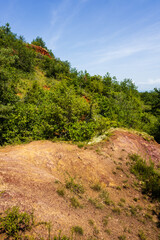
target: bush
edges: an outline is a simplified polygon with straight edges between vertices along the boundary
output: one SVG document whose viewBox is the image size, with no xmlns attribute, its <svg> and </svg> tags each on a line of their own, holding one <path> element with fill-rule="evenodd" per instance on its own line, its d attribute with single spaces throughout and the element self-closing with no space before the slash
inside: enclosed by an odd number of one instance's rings
<svg viewBox="0 0 160 240">
<path fill-rule="evenodd" d="M 12 208 L 7 210 L 0 218 L 0 233 L 3 233 L 7 235 L 7 238 L 13 237 L 11 238 L 15 239 L 19 239 L 20 235 L 25 232 L 31 230 L 34 223 L 33 214 L 29 214 L 25 212 L 22 213 L 20 212 L 18 207 L 14 207 Z"/>
<path fill-rule="evenodd" d="M 145 160 L 144 160 L 139 156 L 135 154 L 131 155 L 130 154 L 130 159 L 134 161 L 133 162 L 130 171 L 135 175 L 141 180 L 143 181 L 142 191 L 147 194 L 151 196 L 151 197 L 159 200 L 160 202 L 160 174 L 159 172 L 155 170 L 153 162 L 150 161 L 150 164 L 148 165 Z"/>
</svg>

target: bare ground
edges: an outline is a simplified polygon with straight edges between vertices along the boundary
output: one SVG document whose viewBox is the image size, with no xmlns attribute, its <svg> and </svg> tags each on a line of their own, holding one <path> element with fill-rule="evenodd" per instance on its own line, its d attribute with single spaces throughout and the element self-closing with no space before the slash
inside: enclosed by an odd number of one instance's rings
<svg viewBox="0 0 160 240">
<path fill-rule="evenodd" d="M 138 234 L 142 230 L 148 240 L 158 240 L 157 216 L 154 214 L 158 203 L 149 201 L 148 197 L 142 195 L 136 179 L 129 171 L 129 161 L 128 154 L 136 153 L 148 160 L 151 159 L 157 167 L 160 162 L 160 146 L 156 142 L 145 140 L 142 136 L 122 130 L 115 130 L 110 138 L 99 143 L 80 148 L 75 145 L 64 143 L 56 143 L 49 141 L 38 141 L 27 144 L 15 146 L 8 146 L 0 148 L 0 211 L 2 212 L 9 207 L 15 206 L 19 206 L 21 210 L 32 211 L 33 209 L 37 220 L 51 222 L 52 226 L 51 235 L 57 234 L 59 230 L 63 230 L 63 234 L 70 235 L 72 227 L 77 225 L 82 227 L 84 231 L 83 236 L 76 236 L 76 239 L 118 239 L 118 237 L 126 236 L 126 239 L 139 239 Z M 76 183 L 82 184 L 85 190 L 84 194 L 77 194 L 65 187 L 66 182 L 70 180 L 72 177 Z M 95 184 L 100 184 L 102 189 L 109 193 L 110 200 L 110 205 L 105 205 L 98 191 L 94 191 L 91 187 Z M 38 228 L 34 234 L 39 234 L 45 238 L 48 234 L 46 230 Z M 80 207 L 75 208 L 70 199 L 74 197 L 80 203 Z M 65 193 L 63 197 L 58 194 L 56 190 L 61 190 Z M 103 222 L 106 216 L 107 221 Z"/>
</svg>

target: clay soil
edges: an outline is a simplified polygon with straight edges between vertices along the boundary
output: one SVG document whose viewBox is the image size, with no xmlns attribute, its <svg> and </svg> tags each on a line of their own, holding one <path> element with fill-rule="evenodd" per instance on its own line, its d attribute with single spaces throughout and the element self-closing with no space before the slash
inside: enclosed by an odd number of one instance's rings
<svg viewBox="0 0 160 240">
<path fill-rule="evenodd" d="M 31 212 L 33 210 L 37 221 L 46 221 L 51 223 L 51 235 L 52 237 L 61 230 L 63 234 L 70 236 L 73 226 L 81 226 L 84 232 L 82 236 L 75 234 L 75 239 L 112 239 L 128 239 L 135 240 L 140 239 L 140 233 L 145 235 L 147 240 L 159 240 L 159 234 L 157 210 L 158 203 L 150 200 L 148 196 L 142 195 L 140 186 L 135 176 L 130 173 L 130 163 L 129 154 L 137 154 L 147 160 L 151 159 L 155 164 L 155 166 L 159 166 L 160 162 L 160 146 L 154 141 L 147 141 L 142 136 L 122 130 L 115 130 L 109 138 L 99 143 L 85 146 L 81 148 L 73 144 L 60 142 L 42 141 L 38 141 L 23 145 L 0 147 L 0 212 L 4 211 L 10 207 L 17 206 L 23 211 Z M 71 189 L 66 188 L 66 183 L 72 180 L 76 183 L 80 184 L 85 190 L 83 194 L 78 193 Z M 48 233 L 46 229 L 42 227 L 37 227 L 33 234 L 47 239 Z M 110 202 L 106 205 L 100 195 L 104 191 L 109 193 Z M 79 206 L 75 207 L 71 200 L 73 198 L 78 201 Z M 101 189 L 96 191 L 92 186 L 100 185 Z M 65 196 L 61 196 L 62 191 Z"/>
</svg>

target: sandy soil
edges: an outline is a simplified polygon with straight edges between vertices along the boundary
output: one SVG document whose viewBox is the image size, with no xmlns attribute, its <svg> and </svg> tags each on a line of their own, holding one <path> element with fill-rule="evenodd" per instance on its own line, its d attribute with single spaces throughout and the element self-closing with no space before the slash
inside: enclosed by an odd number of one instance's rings
<svg viewBox="0 0 160 240">
<path fill-rule="evenodd" d="M 110 138 L 99 143 L 80 148 L 75 145 L 64 143 L 56 143 L 49 141 L 38 141 L 27 144 L 15 146 L 8 146 L 0 148 L 0 211 L 3 211 L 9 207 L 14 206 L 19 206 L 21 210 L 32 211 L 33 209 L 37 220 L 52 222 L 52 236 L 60 230 L 65 234 L 70 235 L 72 227 L 76 225 L 81 226 L 84 231 L 84 236 L 74 236 L 78 239 L 118 239 L 118 237 L 125 235 L 127 239 L 139 239 L 138 234 L 141 229 L 149 239 L 158 239 L 158 229 L 156 226 L 158 220 L 156 215 L 152 214 L 156 207 L 156 203 L 150 202 L 148 198 L 143 196 L 139 188 L 133 187 L 137 179 L 130 173 L 128 164 L 129 162 L 128 154 L 137 153 L 147 160 L 151 159 L 157 166 L 160 162 L 160 145 L 153 141 L 147 141 L 143 137 L 136 134 L 121 130 L 115 130 Z M 95 191 L 90 187 L 97 183 L 100 183 L 102 189 L 108 192 L 111 200 L 110 205 L 105 205 L 99 196 L 100 192 Z M 66 182 L 70 180 L 72 177 L 76 183 L 82 184 L 85 190 L 84 194 L 77 194 L 65 187 Z M 83 207 L 76 208 L 72 205 L 70 199 L 74 196 Z M 48 232 L 38 228 L 37 232 L 42 236 L 46 237 Z M 95 207 L 89 199 L 96 199 L 100 207 Z M 58 194 L 56 190 L 63 190 L 65 194 L 63 197 Z M 105 216 L 109 217 L 107 225 L 103 224 Z M 132 208 L 136 208 L 136 215 L 132 214 Z M 152 216 L 152 220 L 146 217 L 147 214 Z"/>
</svg>

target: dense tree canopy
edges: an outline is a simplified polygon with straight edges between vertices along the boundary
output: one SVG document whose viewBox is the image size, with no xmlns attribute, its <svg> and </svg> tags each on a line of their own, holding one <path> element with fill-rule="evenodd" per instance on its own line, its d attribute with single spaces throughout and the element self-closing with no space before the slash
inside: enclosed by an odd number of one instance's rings
<svg viewBox="0 0 160 240">
<path fill-rule="evenodd" d="M 109 73 L 104 76 L 96 75 L 92 76 L 86 71 L 78 71 L 70 66 L 69 61 L 62 61 L 54 56 L 52 52 L 52 58 L 42 55 L 34 51 L 34 49 L 28 47 L 23 37 L 19 37 L 11 31 L 9 24 L 5 26 L 0 27 L 0 119 L 1 123 L 0 130 L 0 144 L 27 141 L 38 139 L 60 138 L 65 140 L 82 141 L 89 140 L 93 135 L 101 134 L 111 127 L 120 127 L 133 128 L 140 131 L 144 131 L 152 135 L 160 142 L 159 136 L 160 132 L 160 89 L 155 89 L 150 92 L 139 93 L 136 86 L 131 79 L 126 79 L 119 83 L 115 77 L 111 77 Z M 31 43 L 47 49 L 46 45 L 40 36 Z"/>
</svg>

